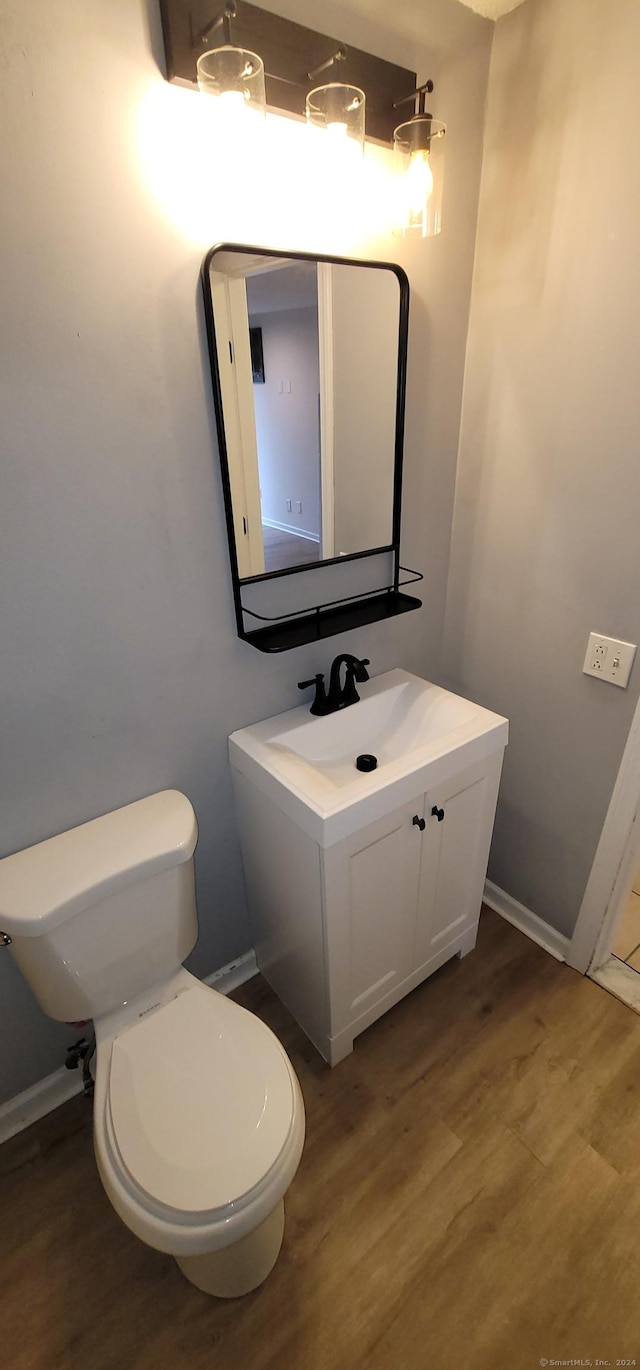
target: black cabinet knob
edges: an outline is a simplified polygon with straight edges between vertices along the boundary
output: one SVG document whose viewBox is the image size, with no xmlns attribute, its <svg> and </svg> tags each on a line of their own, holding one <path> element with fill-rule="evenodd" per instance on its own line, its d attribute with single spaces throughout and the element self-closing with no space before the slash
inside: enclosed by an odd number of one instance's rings
<svg viewBox="0 0 640 1370">
<path fill-rule="evenodd" d="M 431 812 L 432 816 L 436 817 L 439 822 L 443 821 L 445 816 L 445 812 L 443 808 L 438 808 L 437 806 L 433 806 Z"/>
<path fill-rule="evenodd" d="M 426 826 L 425 820 L 417 815 L 413 815 L 412 824 L 418 827 L 420 831 L 424 830 Z"/>
</svg>

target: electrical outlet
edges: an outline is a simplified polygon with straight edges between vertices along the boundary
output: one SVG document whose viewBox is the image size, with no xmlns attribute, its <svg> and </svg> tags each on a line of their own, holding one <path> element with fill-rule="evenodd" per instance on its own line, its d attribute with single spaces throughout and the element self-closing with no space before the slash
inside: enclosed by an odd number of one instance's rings
<svg viewBox="0 0 640 1370">
<path fill-rule="evenodd" d="M 301 500 L 296 502 L 297 513 L 301 515 L 302 513 L 302 504 Z"/>
<path fill-rule="evenodd" d="M 289 498 L 286 501 L 286 511 L 291 513 L 292 509 L 292 502 Z"/>
<path fill-rule="evenodd" d="M 627 686 L 636 651 L 636 645 L 592 632 L 590 635 L 582 673 L 589 674 L 624 688 Z"/>
</svg>

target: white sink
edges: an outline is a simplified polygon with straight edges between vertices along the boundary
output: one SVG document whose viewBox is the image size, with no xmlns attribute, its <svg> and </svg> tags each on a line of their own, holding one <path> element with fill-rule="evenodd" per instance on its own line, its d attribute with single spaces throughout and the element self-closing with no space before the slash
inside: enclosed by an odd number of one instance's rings
<svg viewBox="0 0 640 1370">
<path fill-rule="evenodd" d="M 399 670 L 376 678 L 363 688 L 360 703 L 323 718 L 310 716 L 293 728 L 275 728 L 269 742 L 273 748 L 287 750 L 319 770 L 335 786 L 345 786 L 358 780 L 356 757 L 362 753 L 375 754 L 379 768 L 409 755 L 416 750 L 442 739 L 473 719 L 475 706 L 466 700 Z M 391 683 L 390 676 L 406 677 Z"/>
<path fill-rule="evenodd" d="M 507 720 L 463 698 L 398 668 L 358 686 L 361 701 L 326 717 L 310 716 L 308 704 L 234 733 L 230 739 L 230 755 L 233 768 L 246 775 L 323 846 L 329 846 L 400 804 L 506 745 L 508 733 Z M 366 753 L 377 757 L 377 769 L 365 773 L 356 767 L 356 757 Z"/>
</svg>

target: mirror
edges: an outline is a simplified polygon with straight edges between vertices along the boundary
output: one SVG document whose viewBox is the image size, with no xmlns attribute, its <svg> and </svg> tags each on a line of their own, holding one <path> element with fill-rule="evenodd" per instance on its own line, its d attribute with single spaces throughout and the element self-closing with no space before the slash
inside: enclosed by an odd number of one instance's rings
<svg viewBox="0 0 640 1370">
<path fill-rule="evenodd" d="M 209 346 L 234 578 L 241 582 L 288 574 L 305 568 L 398 549 L 408 301 L 408 284 L 404 272 L 395 265 L 270 251 L 225 244 L 208 253 L 203 270 Z"/>
</svg>

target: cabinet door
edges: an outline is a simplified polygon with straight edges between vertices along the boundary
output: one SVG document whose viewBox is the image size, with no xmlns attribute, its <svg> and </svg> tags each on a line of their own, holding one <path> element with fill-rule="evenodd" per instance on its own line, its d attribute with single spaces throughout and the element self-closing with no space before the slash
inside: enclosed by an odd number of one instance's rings
<svg viewBox="0 0 640 1370">
<path fill-rule="evenodd" d="M 412 822 L 414 817 L 422 819 L 424 799 L 423 795 L 325 852 L 325 905 L 327 936 L 328 974 L 331 1005 L 331 1031 L 335 1034 L 385 996 L 411 972 L 421 848 L 420 828 Z"/>
<path fill-rule="evenodd" d="M 480 910 L 494 818 L 502 759 L 500 754 L 460 774 L 426 795 L 424 813 L 426 827 L 423 833 L 415 939 L 414 964 L 418 966 L 427 962 L 467 927 L 477 920 Z"/>
</svg>

